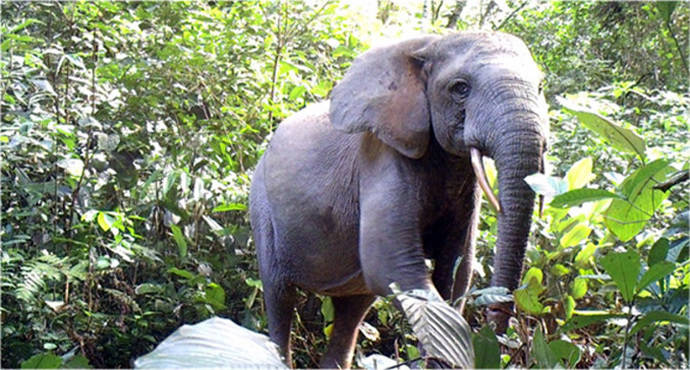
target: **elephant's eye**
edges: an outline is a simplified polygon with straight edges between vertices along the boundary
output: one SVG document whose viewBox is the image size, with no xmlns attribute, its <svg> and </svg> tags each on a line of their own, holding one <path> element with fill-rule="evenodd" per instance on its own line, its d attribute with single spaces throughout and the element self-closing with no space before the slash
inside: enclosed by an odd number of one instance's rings
<svg viewBox="0 0 690 370">
<path fill-rule="evenodd" d="M 545 82 L 545 80 L 544 80 L 540 81 L 540 82 L 538 86 L 538 93 L 541 94 L 543 93 Z"/>
<path fill-rule="evenodd" d="M 451 94 L 456 101 L 461 101 L 468 97 L 471 89 L 469 84 L 464 80 L 455 80 L 449 85 L 449 90 Z"/>
</svg>

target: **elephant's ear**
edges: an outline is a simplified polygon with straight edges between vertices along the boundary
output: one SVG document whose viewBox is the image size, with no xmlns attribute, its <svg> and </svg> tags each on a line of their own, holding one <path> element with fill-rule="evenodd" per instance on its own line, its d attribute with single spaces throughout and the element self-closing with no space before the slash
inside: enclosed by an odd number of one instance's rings
<svg viewBox="0 0 690 370">
<path fill-rule="evenodd" d="M 430 117 L 423 75 L 423 65 L 417 52 L 438 38 L 434 36 L 427 36 L 368 51 L 356 59 L 344 78 L 331 92 L 330 119 L 335 128 L 350 133 L 368 130 L 376 134 L 378 138 L 404 155 L 411 158 L 419 158 L 427 151 L 430 134 Z"/>
</svg>

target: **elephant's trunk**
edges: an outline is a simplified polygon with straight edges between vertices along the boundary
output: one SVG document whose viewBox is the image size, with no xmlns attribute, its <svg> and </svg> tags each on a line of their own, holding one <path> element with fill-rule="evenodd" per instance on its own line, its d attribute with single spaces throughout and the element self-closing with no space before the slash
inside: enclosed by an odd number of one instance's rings
<svg viewBox="0 0 690 370">
<path fill-rule="evenodd" d="M 544 145 L 544 139 L 540 124 L 539 114 L 524 109 L 520 114 L 514 114 L 509 118 L 510 122 L 499 123 L 495 141 L 487 146 L 489 155 L 494 158 L 498 174 L 499 195 L 498 200 L 500 207 L 498 214 L 498 236 L 495 248 L 494 265 L 491 286 L 507 287 L 511 291 L 518 287 L 534 208 L 535 194 L 524 180 L 526 176 L 539 172 L 543 162 L 542 158 Z M 504 332 L 508 324 L 510 304 L 498 304 L 488 308 L 488 319 L 496 324 L 497 333 Z"/>
<path fill-rule="evenodd" d="M 542 147 L 543 140 L 538 132 L 524 128 L 509 134 L 501 135 L 502 139 L 500 144 L 495 149 L 493 155 L 498 173 L 499 195 L 499 202 L 502 208 L 502 212 L 498 214 L 498 236 L 495 249 L 494 266 L 492 281 L 492 286 L 502 286 L 512 290 L 516 288 L 518 284 L 531 223 L 535 194 L 524 180 L 526 176 L 539 172 L 541 163 Z"/>
</svg>

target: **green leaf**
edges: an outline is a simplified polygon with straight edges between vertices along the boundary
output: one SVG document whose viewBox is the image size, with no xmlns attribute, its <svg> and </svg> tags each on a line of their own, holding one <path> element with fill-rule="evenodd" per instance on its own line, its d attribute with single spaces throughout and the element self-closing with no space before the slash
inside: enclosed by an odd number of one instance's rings
<svg viewBox="0 0 690 370">
<path fill-rule="evenodd" d="M 573 280 L 571 289 L 571 293 L 574 299 L 579 299 L 583 297 L 584 297 L 587 292 L 588 288 L 587 281 L 588 280 L 578 277 Z"/>
<path fill-rule="evenodd" d="M 550 203 L 551 206 L 559 208 L 567 208 L 580 205 L 584 203 L 606 199 L 616 198 L 620 198 L 620 196 L 611 192 L 601 189 L 595 189 L 583 188 L 569 191 L 556 196 L 553 199 Z"/>
<path fill-rule="evenodd" d="M 570 167 L 566 175 L 566 180 L 568 184 L 568 190 L 572 190 L 581 188 L 586 185 L 596 177 L 592 173 L 593 162 L 591 157 L 587 157 L 578 161 Z"/>
<path fill-rule="evenodd" d="M 223 288 L 219 285 L 215 283 L 209 283 L 205 288 L 205 297 L 207 302 L 211 304 L 214 308 L 219 310 L 225 308 L 225 293 Z"/>
<path fill-rule="evenodd" d="M 664 278 L 672 273 L 676 269 L 676 264 L 671 262 L 666 261 L 662 261 L 657 263 L 653 265 L 644 273 L 639 282 L 637 286 L 637 291 L 638 293 L 645 289 L 648 285 L 659 280 Z"/>
<path fill-rule="evenodd" d="M 108 231 L 113 225 L 116 221 L 116 219 L 110 215 L 104 212 L 99 212 L 98 214 L 97 221 L 99 225 L 102 229 L 104 231 Z"/>
<path fill-rule="evenodd" d="M 64 363 L 63 367 L 66 368 L 79 369 L 83 369 L 92 368 L 87 358 L 81 355 L 75 355 L 70 359 L 66 362 Z"/>
<path fill-rule="evenodd" d="M 630 335 L 633 335 L 648 325 L 652 323 L 662 323 L 667 322 L 679 324 L 686 326 L 690 325 L 690 320 L 687 316 L 683 316 L 675 314 L 665 311 L 650 311 L 645 314 L 642 318 L 637 321 L 630 331 Z"/>
<path fill-rule="evenodd" d="M 533 267 L 526 273 L 523 282 L 527 279 L 526 283 L 523 283 L 523 286 L 513 291 L 515 302 L 518 308 L 523 311 L 533 315 L 541 315 L 545 310 L 545 308 L 541 302 L 539 297 L 545 288 L 541 285 L 543 273 L 538 269 Z"/>
<path fill-rule="evenodd" d="M 566 319 L 567 320 L 571 319 L 571 318 L 576 307 L 576 303 L 574 298 L 572 296 L 568 295 L 566 299 L 564 304 L 564 308 Z"/>
<path fill-rule="evenodd" d="M 577 254 L 575 258 L 575 262 L 578 266 L 582 266 L 588 263 L 594 254 L 597 249 L 596 245 L 590 242 L 588 242 Z"/>
<path fill-rule="evenodd" d="M 558 363 L 558 358 L 556 355 L 547 344 L 542 333 L 541 327 L 538 327 L 534 334 L 534 337 L 532 343 L 531 353 L 535 360 L 538 368 L 551 369 L 555 367 Z"/>
<path fill-rule="evenodd" d="M 21 369 L 54 369 L 61 368 L 63 364 L 62 358 L 51 353 L 47 352 L 48 353 L 37 354 L 26 360 L 21 363 Z"/>
<path fill-rule="evenodd" d="M 168 273 L 171 273 L 186 279 L 190 280 L 194 278 L 194 274 L 186 270 L 181 269 L 173 267 L 169 269 L 168 268 Z"/>
<path fill-rule="evenodd" d="M 632 250 L 622 253 L 612 252 L 601 258 L 600 263 L 606 272 L 612 279 L 620 291 L 622 296 L 626 302 L 631 302 L 634 295 L 638 277 L 641 266 L 640 257 L 637 252 Z"/>
<path fill-rule="evenodd" d="M 653 215 L 655 211 L 670 194 L 653 188 L 655 184 L 663 181 L 668 173 L 672 172 L 672 168 L 668 166 L 668 162 L 664 160 L 657 160 L 637 170 L 625 179 L 621 185 L 621 191 L 626 199 L 614 199 L 605 213 L 605 223 L 608 229 L 619 239 L 624 242 L 630 240 L 641 231 L 647 222 Z"/>
<path fill-rule="evenodd" d="M 615 148 L 621 151 L 638 155 L 641 159 L 645 159 L 645 145 L 644 141 L 638 134 L 631 130 L 622 127 L 597 113 L 589 111 L 566 99 L 558 99 L 559 103 L 563 105 L 565 109 L 575 115 L 583 125 L 601 136 Z"/>
<path fill-rule="evenodd" d="M 288 99 L 291 101 L 294 101 L 301 97 L 305 94 L 307 90 L 304 86 L 300 85 L 296 86 L 290 91 Z"/>
<path fill-rule="evenodd" d="M 184 235 L 179 227 L 175 225 L 170 225 L 173 235 L 173 237 L 178 247 L 179 254 L 181 258 L 185 258 L 187 254 L 187 250 L 188 248 L 186 240 Z"/>
<path fill-rule="evenodd" d="M 492 329 L 488 326 L 484 326 L 477 334 L 473 334 L 472 340 L 475 351 L 475 368 L 482 369 L 496 369 L 500 368 L 500 349 L 498 340 Z"/>
<path fill-rule="evenodd" d="M 583 223 L 579 223 L 571 228 L 560 240 L 560 244 L 562 248 L 571 247 L 577 245 L 582 241 L 586 239 L 592 231 L 590 227 Z"/>
<path fill-rule="evenodd" d="M 575 315 L 563 325 L 560 329 L 560 331 L 565 333 L 570 332 L 577 329 L 585 327 L 595 323 L 601 322 L 613 319 L 625 318 L 627 316 L 624 314 L 617 314 L 603 313 L 598 311 L 594 313 L 588 314 L 583 314 L 587 311 L 575 311 Z"/>
<path fill-rule="evenodd" d="M 551 350 L 559 359 L 564 360 L 564 365 L 569 368 L 574 368 L 576 364 L 580 361 L 581 353 L 580 349 L 574 344 L 570 342 L 563 340 L 554 340 L 549 343 L 549 347 Z"/>
<path fill-rule="evenodd" d="M 213 208 L 212 212 L 217 212 L 236 211 L 245 211 L 247 210 L 247 206 L 243 204 L 239 203 L 231 203 L 227 204 L 224 204 L 217 206 Z"/>
<path fill-rule="evenodd" d="M 326 296 L 322 300 L 322 302 L 320 310 L 322 315 L 324 319 L 324 322 L 327 323 L 333 322 L 334 318 L 334 308 L 333 303 L 331 297 Z"/>
<path fill-rule="evenodd" d="M 669 168 L 669 161 L 662 159 L 658 159 L 638 169 L 626 178 L 621 185 L 621 192 L 626 198 L 632 201 L 640 195 L 643 191 L 652 187 L 658 183 L 663 182 L 668 173 L 672 172 L 672 168 Z"/>
<path fill-rule="evenodd" d="M 667 255 L 670 247 L 669 239 L 665 238 L 661 238 L 655 242 L 655 243 L 652 247 L 649 253 L 647 263 L 650 267 L 662 261 L 665 261 Z"/>
</svg>

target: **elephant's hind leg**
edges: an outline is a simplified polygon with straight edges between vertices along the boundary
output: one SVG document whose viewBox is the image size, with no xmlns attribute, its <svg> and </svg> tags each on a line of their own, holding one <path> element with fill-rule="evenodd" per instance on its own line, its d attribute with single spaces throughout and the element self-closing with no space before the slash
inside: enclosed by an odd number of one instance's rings
<svg viewBox="0 0 690 370">
<path fill-rule="evenodd" d="M 296 289 L 292 286 L 284 286 L 280 284 L 268 284 L 264 280 L 264 298 L 268 317 L 269 335 L 272 341 L 278 345 L 285 362 L 288 366 L 292 367 L 290 336 L 291 328 L 296 300 Z"/>
<path fill-rule="evenodd" d="M 320 366 L 323 368 L 350 368 L 353 354 L 355 347 L 359 327 L 365 315 L 375 298 L 373 295 L 355 295 L 357 296 L 332 297 L 334 308 L 334 320 L 333 329 L 328 347 L 328 351 L 321 360 Z"/>
</svg>

